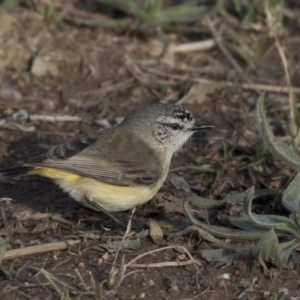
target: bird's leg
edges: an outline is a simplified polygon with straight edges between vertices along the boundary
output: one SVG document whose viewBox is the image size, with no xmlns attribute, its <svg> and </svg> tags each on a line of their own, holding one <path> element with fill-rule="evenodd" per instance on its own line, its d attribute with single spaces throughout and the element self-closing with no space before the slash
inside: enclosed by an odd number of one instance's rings
<svg viewBox="0 0 300 300">
<path fill-rule="evenodd" d="M 85 198 L 88 204 L 92 206 L 97 210 L 105 214 L 109 217 L 120 226 L 126 228 L 126 225 L 119 219 L 113 215 L 108 211 L 105 209 L 100 205 L 91 199 L 87 196 L 85 196 Z"/>
</svg>

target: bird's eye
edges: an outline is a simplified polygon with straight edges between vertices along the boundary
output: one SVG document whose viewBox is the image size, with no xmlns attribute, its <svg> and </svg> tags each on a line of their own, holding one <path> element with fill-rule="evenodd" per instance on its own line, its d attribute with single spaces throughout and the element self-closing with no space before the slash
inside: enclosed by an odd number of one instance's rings
<svg viewBox="0 0 300 300">
<path fill-rule="evenodd" d="M 172 123 L 170 126 L 172 130 L 176 131 L 180 129 L 180 125 L 176 123 Z"/>
</svg>

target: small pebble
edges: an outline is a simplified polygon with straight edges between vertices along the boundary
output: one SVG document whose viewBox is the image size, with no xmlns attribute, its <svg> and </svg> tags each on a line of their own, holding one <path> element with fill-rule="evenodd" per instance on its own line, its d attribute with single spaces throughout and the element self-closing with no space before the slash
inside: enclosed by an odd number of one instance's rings
<svg viewBox="0 0 300 300">
<path fill-rule="evenodd" d="M 179 289 L 177 285 L 174 285 L 167 291 L 172 292 L 177 292 L 175 293 L 179 292 Z"/>
<path fill-rule="evenodd" d="M 11 103 L 15 103 L 19 102 L 22 98 L 23 97 L 22 95 L 16 88 L 12 87 L 5 87 L 0 89 L 0 98 L 7 101 Z"/>
<path fill-rule="evenodd" d="M 145 299 L 146 295 L 145 293 L 141 293 L 139 297 L 139 298 L 144 299 Z"/>
<path fill-rule="evenodd" d="M 231 276 L 231 274 L 229 273 L 225 273 L 218 276 L 218 277 L 222 279 L 229 280 L 230 280 Z"/>
<path fill-rule="evenodd" d="M 176 259 L 177 263 L 178 261 L 182 261 L 186 260 L 186 255 L 185 254 L 181 254 L 177 256 Z"/>
<path fill-rule="evenodd" d="M 150 286 L 154 286 L 155 284 L 155 282 L 154 281 L 150 279 L 148 282 L 149 287 Z"/>
<path fill-rule="evenodd" d="M 289 295 L 289 291 L 288 288 L 282 287 L 283 288 L 279 288 L 278 292 L 281 294 L 285 294 L 283 295 L 287 296 Z"/>
<path fill-rule="evenodd" d="M 106 261 L 109 259 L 109 255 L 107 251 L 106 253 L 103 254 L 101 258 Z"/>
</svg>

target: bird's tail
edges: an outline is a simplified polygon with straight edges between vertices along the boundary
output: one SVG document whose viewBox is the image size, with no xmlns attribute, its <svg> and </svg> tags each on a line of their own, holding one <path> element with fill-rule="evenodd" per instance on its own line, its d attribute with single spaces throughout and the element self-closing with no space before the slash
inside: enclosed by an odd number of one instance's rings
<svg viewBox="0 0 300 300">
<path fill-rule="evenodd" d="M 28 174 L 28 173 L 34 168 L 30 166 L 26 166 L 18 165 L 19 166 L 9 167 L 11 168 L 1 169 L 0 172 L 0 179 L 3 178 L 7 178 L 23 176 Z"/>
</svg>

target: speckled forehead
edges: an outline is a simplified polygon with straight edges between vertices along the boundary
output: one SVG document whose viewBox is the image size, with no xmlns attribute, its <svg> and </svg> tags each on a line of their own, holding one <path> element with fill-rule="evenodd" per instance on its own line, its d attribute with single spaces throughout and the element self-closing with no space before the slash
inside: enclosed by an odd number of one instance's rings
<svg viewBox="0 0 300 300">
<path fill-rule="evenodd" d="M 179 119 L 183 122 L 185 123 L 190 122 L 193 120 L 193 117 L 190 112 L 183 108 L 184 107 L 179 106 L 175 108 L 174 109 L 174 117 Z"/>
<path fill-rule="evenodd" d="M 172 109 L 166 110 L 164 115 L 159 116 L 157 119 L 158 122 L 163 123 L 171 123 L 175 122 L 186 123 L 191 123 L 189 122 L 193 121 L 193 117 L 190 112 L 183 108 L 179 106 L 174 106 L 176 107 L 172 107 Z"/>
</svg>

